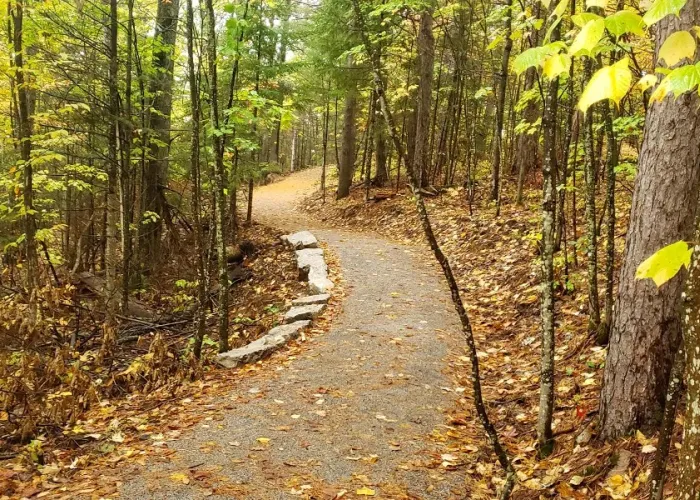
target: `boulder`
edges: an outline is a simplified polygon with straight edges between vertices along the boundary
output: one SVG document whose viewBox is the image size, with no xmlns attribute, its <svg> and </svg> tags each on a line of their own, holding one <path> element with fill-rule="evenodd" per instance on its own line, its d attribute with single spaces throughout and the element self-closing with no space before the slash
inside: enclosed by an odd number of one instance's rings
<svg viewBox="0 0 700 500">
<path fill-rule="evenodd" d="M 245 346 L 219 354 L 216 359 L 219 364 L 227 368 L 234 368 L 241 365 L 258 361 L 270 355 L 291 340 L 299 337 L 301 330 L 309 325 L 311 321 L 297 321 L 292 323 L 281 325 L 271 329 L 266 335 L 251 343 Z"/>
<path fill-rule="evenodd" d="M 293 248 L 295 249 L 312 248 L 318 248 L 318 241 L 312 233 L 308 231 L 301 231 L 296 233 L 282 236 L 282 240 Z"/>
<path fill-rule="evenodd" d="M 284 323 L 291 323 L 302 320 L 310 320 L 316 317 L 324 311 L 326 307 L 326 304 L 322 303 L 320 304 L 312 304 L 292 307 L 285 315 L 284 318 Z"/>
<path fill-rule="evenodd" d="M 330 294 L 316 294 L 318 295 L 307 296 L 298 298 L 293 300 L 292 303 L 293 306 L 299 306 L 315 304 L 326 304 L 330 298 Z"/>
</svg>

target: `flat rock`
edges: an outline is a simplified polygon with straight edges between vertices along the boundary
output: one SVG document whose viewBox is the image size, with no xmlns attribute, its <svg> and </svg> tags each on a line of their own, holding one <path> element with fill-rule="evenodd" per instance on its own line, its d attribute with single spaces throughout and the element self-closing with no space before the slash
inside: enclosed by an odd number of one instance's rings
<svg viewBox="0 0 700 500">
<path fill-rule="evenodd" d="M 309 249 L 296 250 L 297 263 L 297 267 L 299 271 L 299 278 L 302 280 L 306 280 L 313 269 L 315 273 L 327 273 L 327 265 L 323 256 L 323 250 L 319 248 L 309 248 Z"/>
<path fill-rule="evenodd" d="M 308 231 L 301 231 L 299 232 L 282 236 L 282 240 L 288 244 L 294 249 L 313 248 L 318 248 L 318 241 L 312 233 Z"/>
<path fill-rule="evenodd" d="M 314 294 L 326 294 L 332 289 L 334 285 L 332 281 L 328 279 L 326 271 L 315 273 L 312 271 L 309 275 L 308 279 L 309 289 L 309 293 Z"/>
<path fill-rule="evenodd" d="M 333 288 L 333 284 L 328 278 L 328 269 L 324 258 L 322 249 L 304 249 L 296 251 L 297 259 L 297 266 L 299 270 L 300 279 L 308 280 L 309 284 L 309 294 L 324 294 Z"/>
<path fill-rule="evenodd" d="M 291 323 L 302 320 L 310 320 L 316 317 L 324 311 L 326 307 L 325 302 L 320 304 L 312 304 L 292 307 L 285 315 L 284 318 L 285 323 Z"/>
<path fill-rule="evenodd" d="M 267 334 L 248 345 L 219 354 L 216 359 L 217 363 L 227 368 L 234 368 L 241 365 L 254 362 L 268 356 L 291 340 L 297 338 L 300 334 L 301 330 L 309 325 L 311 321 L 303 320 L 281 325 L 271 329 Z"/>
<path fill-rule="evenodd" d="M 330 294 L 319 294 L 298 298 L 293 300 L 292 303 L 293 306 L 299 306 L 315 304 L 326 304 L 330 298 Z"/>
</svg>

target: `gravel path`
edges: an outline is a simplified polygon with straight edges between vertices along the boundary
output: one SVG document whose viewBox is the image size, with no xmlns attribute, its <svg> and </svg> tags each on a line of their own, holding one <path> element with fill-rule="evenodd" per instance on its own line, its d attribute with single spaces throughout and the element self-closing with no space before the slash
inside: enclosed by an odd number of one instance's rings
<svg viewBox="0 0 700 500">
<path fill-rule="evenodd" d="M 334 321 L 329 333 L 309 339 L 303 354 L 278 366 L 269 365 L 260 373 L 246 373 L 225 404 L 230 408 L 221 422 L 206 422 L 167 446 L 176 451 L 168 463 L 154 462 L 139 470 L 121 488 L 122 499 L 153 499 L 238 498 L 245 499 L 332 498 L 342 490 L 348 491 L 342 498 L 463 498 L 464 470 L 450 471 L 441 466 L 441 443 L 430 434 L 445 423 L 445 413 L 456 397 L 443 370 L 449 349 L 458 346 L 458 328 L 445 285 L 421 248 L 401 246 L 375 235 L 325 229 L 293 209 L 299 197 L 313 190 L 319 171 L 314 169 L 297 173 L 277 183 L 260 188 L 255 194 L 255 219 L 287 230 L 310 229 L 338 256 L 348 289 L 342 312 Z M 220 478 L 213 490 L 179 483 L 171 479 L 172 472 L 189 469 Z"/>
</svg>

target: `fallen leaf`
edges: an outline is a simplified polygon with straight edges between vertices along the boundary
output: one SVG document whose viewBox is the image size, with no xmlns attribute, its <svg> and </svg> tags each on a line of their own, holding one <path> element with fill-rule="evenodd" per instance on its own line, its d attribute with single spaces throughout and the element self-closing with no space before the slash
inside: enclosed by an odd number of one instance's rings
<svg viewBox="0 0 700 500">
<path fill-rule="evenodd" d="M 186 473 L 180 472 L 175 472 L 170 475 L 170 479 L 175 482 L 182 483 L 186 485 L 190 484 L 190 479 L 188 475 Z"/>
<path fill-rule="evenodd" d="M 356 494 L 360 496 L 373 496 L 375 495 L 375 491 L 367 487 L 363 487 L 357 490 L 356 489 Z"/>
</svg>

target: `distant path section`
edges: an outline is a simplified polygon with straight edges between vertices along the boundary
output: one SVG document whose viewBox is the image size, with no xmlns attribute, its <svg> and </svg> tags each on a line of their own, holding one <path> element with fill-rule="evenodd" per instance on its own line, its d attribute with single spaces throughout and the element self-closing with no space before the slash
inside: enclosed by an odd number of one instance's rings
<svg viewBox="0 0 700 500">
<path fill-rule="evenodd" d="M 331 499 L 345 490 L 341 498 L 451 499 L 465 497 L 464 469 L 443 466 L 445 450 L 438 437 L 446 432 L 444 411 L 452 407 L 456 396 L 445 370 L 449 348 L 458 346 L 459 330 L 442 277 L 421 248 L 400 245 L 370 233 L 356 233 L 323 227 L 295 209 L 300 199 L 317 189 L 319 168 L 292 174 L 278 182 L 255 190 L 254 219 L 287 231 L 309 229 L 338 256 L 347 291 L 342 310 L 326 335 L 311 335 L 302 355 L 278 365 L 270 363 L 256 373 L 244 373 L 229 398 L 221 403 L 228 408 L 222 421 L 206 422 L 167 445 L 175 451 L 168 463 L 155 462 L 139 469 L 121 488 L 122 499 L 187 499 L 210 498 L 271 499 L 304 498 Z M 220 479 L 209 489 L 171 479 L 174 471 L 203 470 Z"/>
</svg>

